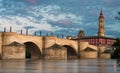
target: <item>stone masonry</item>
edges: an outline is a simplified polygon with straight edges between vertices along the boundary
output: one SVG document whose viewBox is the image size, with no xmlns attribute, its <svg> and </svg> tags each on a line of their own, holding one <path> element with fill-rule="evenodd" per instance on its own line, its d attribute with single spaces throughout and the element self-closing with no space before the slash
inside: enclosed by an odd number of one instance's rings
<svg viewBox="0 0 120 73">
<path fill-rule="evenodd" d="M 24 44 L 27 43 L 28 43 L 27 47 L 28 46 L 29 48 L 34 49 L 33 50 L 34 53 L 38 53 L 38 55 L 42 55 L 39 57 L 43 57 L 45 56 L 45 52 L 46 48 L 48 48 L 54 45 L 55 44 L 57 44 L 61 46 L 66 46 L 66 45 L 72 48 L 77 54 L 77 55 L 81 54 L 79 53 L 85 50 L 83 49 L 86 49 L 88 47 L 98 51 L 98 47 L 97 46 L 89 45 L 89 43 L 87 42 L 79 42 L 78 44 L 78 41 L 71 40 L 63 38 L 58 38 L 54 36 L 37 36 L 25 35 L 21 35 L 14 32 L 1 32 L 0 35 L 0 58 L 3 59 L 24 59 L 25 57 L 25 46 Z M 22 44 L 24 45 L 20 45 L 16 46 L 14 45 L 10 46 L 11 42 L 12 43 L 15 42 L 16 42 L 20 44 Z M 91 54 L 90 51 L 88 55 L 84 54 L 86 55 L 82 55 L 82 57 L 85 57 L 89 55 L 93 54 L 93 51 Z M 31 44 L 30 44 L 31 46 L 29 47 L 29 44 L 29 43 L 33 43 Z M 35 48 L 36 50 L 35 52 L 34 50 Z M 69 49 L 68 47 L 67 49 Z M 56 52 L 58 52 L 57 50 Z M 54 53 L 54 50 L 53 51 Z M 65 53 L 65 50 L 64 51 Z"/>
</svg>

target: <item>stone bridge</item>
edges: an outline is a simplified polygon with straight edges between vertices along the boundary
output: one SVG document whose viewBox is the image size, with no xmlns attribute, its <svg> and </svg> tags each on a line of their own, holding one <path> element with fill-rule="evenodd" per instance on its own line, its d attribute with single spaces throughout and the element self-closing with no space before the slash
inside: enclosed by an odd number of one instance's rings
<svg viewBox="0 0 120 73">
<path fill-rule="evenodd" d="M 92 45 L 89 45 L 88 42 L 80 42 L 76 41 L 63 38 L 58 38 L 54 36 L 38 36 L 24 35 L 18 34 L 14 32 L 1 32 L 0 35 L 0 52 L 1 60 L 4 55 L 4 54 L 3 50 L 6 48 L 3 46 L 8 45 L 15 42 L 22 44 L 25 44 L 27 48 L 31 48 L 31 50 L 34 54 L 35 55 L 40 57 L 44 55 L 44 50 L 49 47 L 50 47 L 55 44 L 57 44 L 61 46 L 68 48 L 66 49 L 71 49 L 73 53 L 74 51 L 78 56 L 79 54 L 79 52 L 85 50 L 85 48 L 89 47 L 90 48 L 95 49 L 93 50 L 97 50 L 97 47 Z"/>
</svg>

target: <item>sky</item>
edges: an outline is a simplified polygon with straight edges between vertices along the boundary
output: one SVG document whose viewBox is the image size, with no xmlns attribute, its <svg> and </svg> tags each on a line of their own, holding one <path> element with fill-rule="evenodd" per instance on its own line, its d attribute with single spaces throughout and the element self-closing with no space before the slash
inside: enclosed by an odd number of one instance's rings
<svg viewBox="0 0 120 73">
<path fill-rule="evenodd" d="M 98 19 L 100 12 L 101 8 L 102 9 L 104 16 L 105 20 L 104 25 L 105 23 L 105 30 L 106 36 L 111 37 L 120 37 L 120 20 L 116 20 L 115 17 L 119 14 L 117 14 L 120 9 L 120 0 L 0 0 L 0 31 L 2 32 L 4 31 L 4 27 L 6 27 L 6 28 L 9 33 L 10 26 L 12 27 L 12 31 L 15 32 L 20 33 L 20 31 L 22 28 L 24 35 L 27 28 L 29 30 L 29 34 L 32 35 L 36 32 L 37 35 L 39 35 L 40 31 L 42 31 L 42 35 L 46 35 L 48 32 L 49 36 L 52 31 L 54 35 L 59 35 L 60 38 L 63 33 L 64 36 L 68 36 L 70 35 L 76 37 L 80 29 L 84 30 L 85 35 L 88 36 L 95 36 L 97 35 L 98 23 Z"/>
</svg>

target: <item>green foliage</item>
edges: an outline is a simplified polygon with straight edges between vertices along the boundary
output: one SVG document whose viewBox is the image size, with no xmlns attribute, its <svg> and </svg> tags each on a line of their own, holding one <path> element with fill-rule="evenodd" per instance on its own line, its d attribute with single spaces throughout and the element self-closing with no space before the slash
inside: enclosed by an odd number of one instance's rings
<svg viewBox="0 0 120 73">
<path fill-rule="evenodd" d="M 120 38 L 117 38 L 116 41 L 112 46 L 115 47 L 120 47 Z"/>
<path fill-rule="evenodd" d="M 114 52 L 112 54 L 112 58 L 116 59 L 120 59 L 120 38 L 117 38 L 116 42 L 112 45 L 112 46 L 116 48 Z"/>
<path fill-rule="evenodd" d="M 120 11 L 119 11 L 117 16 L 115 18 L 116 20 L 120 20 Z"/>
<path fill-rule="evenodd" d="M 112 58 L 116 59 L 120 59 L 120 47 L 115 48 L 117 49 L 112 53 Z"/>
</svg>

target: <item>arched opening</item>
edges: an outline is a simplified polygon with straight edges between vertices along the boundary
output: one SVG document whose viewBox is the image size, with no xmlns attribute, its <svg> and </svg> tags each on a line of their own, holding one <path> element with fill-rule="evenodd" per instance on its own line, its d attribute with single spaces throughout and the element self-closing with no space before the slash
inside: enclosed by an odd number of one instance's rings
<svg viewBox="0 0 120 73">
<path fill-rule="evenodd" d="M 28 58 L 34 59 L 38 59 L 42 57 L 39 47 L 35 44 L 31 42 L 28 42 L 24 43 L 26 47 L 25 56 L 28 60 Z"/>
<path fill-rule="evenodd" d="M 67 59 L 73 59 L 77 58 L 77 54 L 75 50 L 73 50 L 75 49 L 67 45 L 62 46 L 67 48 Z"/>
</svg>

